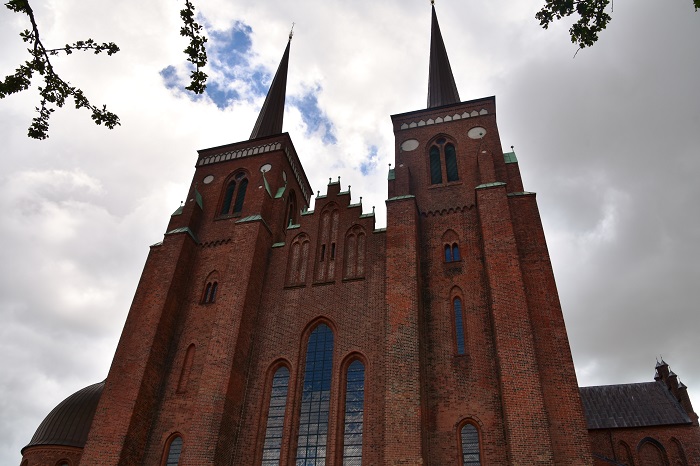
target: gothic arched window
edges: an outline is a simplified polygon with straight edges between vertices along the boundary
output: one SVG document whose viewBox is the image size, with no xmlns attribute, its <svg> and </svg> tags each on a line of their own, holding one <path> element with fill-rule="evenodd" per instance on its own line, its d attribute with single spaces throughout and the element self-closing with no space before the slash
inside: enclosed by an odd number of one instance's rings
<svg viewBox="0 0 700 466">
<path fill-rule="evenodd" d="M 232 215 L 239 214 L 242 210 L 248 183 L 248 180 L 244 173 L 237 173 L 231 180 L 227 186 L 222 204 L 222 207 L 220 211 L 220 215 Z M 233 202 L 233 209 L 230 208 Z"/>
<path fill-rule="evenodd" d="M 280 456 L 283 438 L 283 431 L 287 400 L 289 380 L 290 377 L 289 370 L 283 366 L 276 370 L 272 382 L 272 386 L 268 411 L 265 439 L 263 445 L 262 466 L 278 466 L 280 463 Z"/>
<path fill-rule="evenodd" d="M 446 263 L 459 261 L 461 260 L 461 256 L 458 243 L 459 239 L 457 234 L 453 230 L 449 230 L 444 233 L 442 238 L 442 242 L 444 246 L 444 260 Z"/>
<path fill-rule="evenodd" d="M 446 139 L 441 137 L 434 142 L 429 151 L 430 176 L 431 184 L 441 184 L 443 181 L 443 159 L 444 161 L 446 179 L 448 183 L 459 180 L 456 149 L 453 143 L 448 143 Z"/>
<path fill-rule="evenodd" d="M 285 228 L 289 227 L 289 226 L 298 224 L 298 209 L 297 205 L 296 196 L 293 190 L 291 190 L 289 195 L 287 208 L 286 223 Z"/>
<path fill-rule="evenodd" d="M 460 433 L 462 466 L 480 466 L 480 456 L 479 433 L 475 425 L 467 423 L 462 426 Z"/>
<path fill-rule="evenodd" d="M 364 409 L 365 387 L 365 368 L 363 363 L 359 360 L 355 360 L 347 368 L 345 396 L 343 447 L 342 451 L 343 465 L 352 466 L 362 464 L 362 454 Z"/>
<path fill-rule="evenodd" d="M 330 401 L 330 392 L 332 377 L 332 370 L 334 339 L 333 331 L 326 324 L 319 324 L 311 334 L 307 346 L 306 359 L 300 412 L 296 459 L 296 464 L 312 465 L 325 463 L 327 448 Z"/>
<path fill-rule="evenodd" d="M 170 442 L 167 454 L 164 465 L 167 466 L 178 466 L 180 457 L 183 446 L 183 439 L 179 436 L 175 436 Z"/>
</svg>

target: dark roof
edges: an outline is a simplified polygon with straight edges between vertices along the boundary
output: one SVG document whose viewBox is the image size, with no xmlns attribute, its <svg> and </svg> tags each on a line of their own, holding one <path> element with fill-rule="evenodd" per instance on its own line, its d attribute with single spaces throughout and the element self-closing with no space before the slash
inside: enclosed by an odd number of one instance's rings
<svg viewBox="0 0 700 466">
<path fill-rule="evenodd" d="M 429 72 L 428 95 L 427 104 L 429 108 L 437 107 L 460 102 L 458 91 L 455 83 L 443 39 L 440 30 L 434 5 L 432 11 L 431 38 Z"/>
<path fill-rule="evenodd" d="M 24 447 L 22 451 L 30 447 L 41 445 L 53 445 L 70 446 L 82 448 L 86 443 L 88 434 L 104 385 L 104 381 L 82 389 L 68 397 L 53 409 L 40 425 L 28 445 Z"/>
<path fill-rule="evenodd" d="M 282 133 L 282 129 L 285 103 L 287 74 L 291 39 L 291 34 L 279 66 L 260 112 L 259 116 L 250 137 L 251 140 L 262 137 L 274 135 Z"/>
<path fill-rule="evenodd" d="M 692 421 L 679 403 L 662 382 L 643 383 L 586 387 L 581 387 L 580 392 L 587 423 L 589 429 L 620 428 L 680 424 L 688 424 Z"/>
</svg>

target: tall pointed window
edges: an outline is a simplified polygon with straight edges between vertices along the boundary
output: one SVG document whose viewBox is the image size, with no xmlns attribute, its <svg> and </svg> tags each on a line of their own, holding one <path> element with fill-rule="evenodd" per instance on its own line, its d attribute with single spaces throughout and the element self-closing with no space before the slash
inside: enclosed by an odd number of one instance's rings
<svg viewBox="0 0 700 466">
<path fill-rule="evenodd" d="M 272 381 L 272 387 L 268 412 L 266 431 L 263 447 L 262 466 L 278 466 L 280 463 L 280 455 L 283 437 L 283 430 L 287 399 L 289 380 L 289 370 L 283 366 L 276 371 Z"/>
<path fill-rule="evenodd" d="M 332 376 L 332 363 L 334 340 L 334 336 L 331 329 L 326 324 L 320 324 L 311 334 L 308 342 L 299 423 L 299 431 L 297 445 L 296 464 L 308 466 L 319 465 L 325 465 L 326 461 L 330 398 L 330 391 Z"/>
<path fill-rule="evenodd" d="M 481 466 L 480 458 L 479 433 L 477 429 L 473 424 L 467 423 L 461 429 L 460 435 L 461 447 L 462 466 Z"/>
<path fill-rule="evenodd" d="M 194 359 L 195 353 L 195 344 L 190 344 L 186 352 L 181 371 L 177 389 L 177 393 L 182 393 L 186 392 Z"/>
<path fill-rule="evenodd" d="M 347 378 L 345 396 L 344 427 L 343 442 L 343 466 L 361 466 L 362 462 L 362 451 L 364 404 L 364 396 L 365 368 L 361 361 L 355 360 L 349 366 L 347 370 Z"/>
<path fill-rule="evenodd" d="M 219 215 L 232 215 L 239 214 L 242 210 L 248 183 L 248 180 L 244 173 L 237 173 L 227 186 Z"/>
<path fill-rule="evenodd" d="M 302 285 L 306 283 L 308 261 L 309 257 L 310 241 L 307 235 L 303 233 L 295 238 L 292 242 L 287 275 L 287 286 Z"/>
<path fill-rule="evenodd" d="M 333 281 L 335 276 L 335 252 L 338 234 L 339 216 L 339 211 L 336 204 L 329 204 L 323 211 L 320 218 L 320 230 L 317 254 L 316 270 L 315 281 L 320 282 Z"/>
<path fill-rule="evenodd" d="M 183 446 L 183 442 L 181 436 L 175 436 L 171 441 L 168 450 L 167 456 L 165 459 L 165 466 L 178 466 L 180 457 Z"/>
<path fill-rule="evenodd" d="M 344 247 L 345 253 L 345 257 L 344 278 L 348 279 L 364 277 L 365 245 L 366 236 L 363 228 L 359 225 L 355 225 L 346 234 Z"/>
<path fill-rule="evenodd" d="M 457 296 L 453 301 L 453 307 L 455 327 L 457 354 L 462 355 L 466 353 L 465 337 L 464 326 L 464 319 L 461 299 Z"/>
<path fill-rule="evenodd" d="M 448 183 L 459 180 L 456 149 L 452 143 L 448 143 L 445 138 L 438 138 L 429 150 L 429 157 L 431 184 L 441 184 L 445 178 Z M 443 170 L 443 159 L 444 161 L 444 173 Z"/>
</svg>

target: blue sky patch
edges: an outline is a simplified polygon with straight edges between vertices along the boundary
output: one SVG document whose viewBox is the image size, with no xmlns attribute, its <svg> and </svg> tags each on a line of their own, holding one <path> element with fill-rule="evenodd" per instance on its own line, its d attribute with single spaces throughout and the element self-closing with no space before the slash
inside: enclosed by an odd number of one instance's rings
<svg viewBox="0 0 700 466">
<path fill-rule="evenodd" d="M 303 121 L 307 126 L 307 135 L 321 132 L 322 141 L 326 144 L 336 144 L 337 140 L 334 131 L 333 124 L 326 114 L 319 108 L 316 94 L 320 91 L 320 87 L 316 87 L 300 97 L 289 97 L 290 104 L 298 108 L 301 113 Z"/>
<path fill-rule="evenodd" d="M 360 170 L 363 175 L 366 176 L 376 169 L 379 160 L 378 151 L 378 147 L 375 145 L 371 145 L 369 148 L 369 152 L 366 158 L 360 165 Z"/>
</svg>

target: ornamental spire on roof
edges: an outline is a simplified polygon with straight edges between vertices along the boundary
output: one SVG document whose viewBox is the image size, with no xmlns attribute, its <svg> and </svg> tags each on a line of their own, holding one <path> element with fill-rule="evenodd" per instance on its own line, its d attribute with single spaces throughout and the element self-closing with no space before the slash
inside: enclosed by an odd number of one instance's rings
<svg viewBox="0 0 700 466">
<path fill-rule="evenodd" d="M 430 53 L 428 95 L 427 104 L 429 108 L 461 102 L 454 79 L 445 47 L 438 23 L 433 0 L 431 0 L 432 8 L 431 42 Z"/>
<path fill-rule="evenodd" d="M 261 110 L 253 130 L 249 139 L 253 139 L 282 133 L 286 88 L 288 66 L 290 46 L 293 33 L 294 32 L 290 31 L 288 43 Z"/>
</svg>

